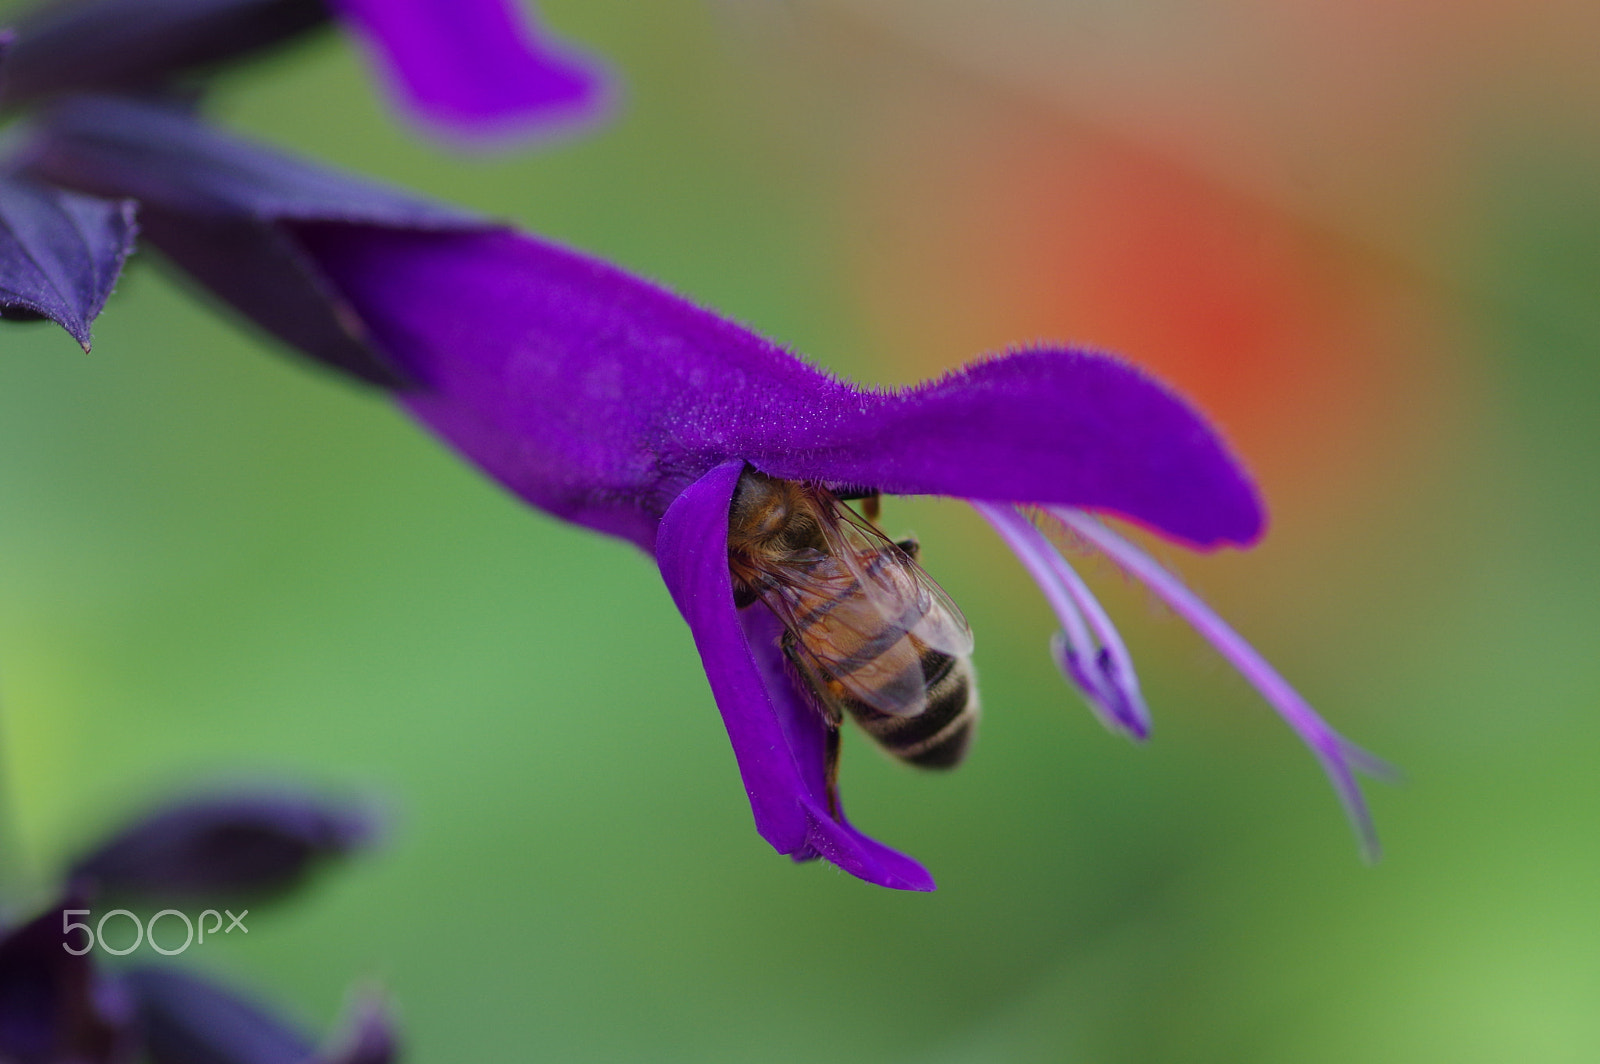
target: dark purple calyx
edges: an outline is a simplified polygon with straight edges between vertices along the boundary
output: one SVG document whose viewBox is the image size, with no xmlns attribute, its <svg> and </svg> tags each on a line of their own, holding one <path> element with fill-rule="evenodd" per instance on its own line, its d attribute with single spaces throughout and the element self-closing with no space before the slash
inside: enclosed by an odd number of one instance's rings
<svg viewBox="0 0 1600 1064">
<path fill-rule="evenodd" d="M 472 230 L 492 227 L 477 216 L 289 157 L 217 131 L 179 109 L 107 97 L 72 97 L 51 107 L 41 116 L 28 147 L 29 172 L 51 182 L 101 196 L 130 197 L 139 201 L 142 236 L 207 290 L 301 353 L 358 379 L 387 388 L 406 387 L 408 378 L 371 338 L 366 323 L 306 253 L 294 230 L 296 223 L 341 222 L 409 230 Z"/>
<path fill-rule="evenodd" d="M 62 93 L 92 91 L 147 93 L 167 89 L 172 83 L 275 47 L 330 22 L 330 12 L 323 0 L 81 0 L 40 6 L 16 23 L 17 37 L 6 59 L 4 84 L 0 88 L 0 107 L 11 109 Z"/>
<path fill-rule="evenodd" d="M 115 285 L 126 257 L 132 252 L 136 230 L 134 203 L 124 199 L 108 199 L 66 192 L 17 174 L 0 175 L 0 320 L 54 320 L 88 352 L 91 345 L 91 327 Z"/>
</svg>

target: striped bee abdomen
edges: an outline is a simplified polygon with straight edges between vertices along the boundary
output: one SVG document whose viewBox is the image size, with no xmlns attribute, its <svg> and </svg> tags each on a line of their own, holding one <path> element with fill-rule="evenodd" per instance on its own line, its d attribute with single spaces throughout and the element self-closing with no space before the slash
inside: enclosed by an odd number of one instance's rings
<svg viewBox="0 0 1600 1064">
<path fill-rule="evenodd" d="M 926 649 L 920 658 L 926 687 L 926 709 L 914 716 L 898 716 L 881 712 L 857 700 L 846 697 L 838 699 L 841 704 L 885 751 L 911 764 L 925 768 L 953 768 L 964 759 L 976 730 L 980 709 L 972 667 L 969 659 Z"/>
</svg>

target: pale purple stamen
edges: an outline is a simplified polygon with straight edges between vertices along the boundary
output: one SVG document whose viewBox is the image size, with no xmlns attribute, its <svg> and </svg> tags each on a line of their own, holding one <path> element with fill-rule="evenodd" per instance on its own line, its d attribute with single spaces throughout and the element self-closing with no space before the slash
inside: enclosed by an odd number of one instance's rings
<svg viewBox="0 0 1600 1064">
<path fill-rule="evenodd" d="M 1096 667 L 1114 694 L 1117 717 L 1137 739 L 1147 738 L 1151 728 L 1151 718 L 1139 687 L 1131 656 L 1109 616 L 1083 580 L 1048 537 L 1041 534 L 1040 538 L 1048 549 L 1047 561 L 1083 613 L 1100 645 L 1094 659 Z"/>
<path fill-rule="evenodd" d="M 1339 735 L 1259 653 L 1205 603 L 1151 557 L 1082 510 L 1051 506 L 1047 512 L 1154 592 L 1191 625 L 1254 686 L 1309 747 L 1327 773 L 1358 836 L 1365 860 L 1376 861 L 1381 852 L 1372 819 L 1354 775 L 1358 771 L 1378 778 L 1397 775 L 1388 764 Z"/>
<path fill-rule="evenodd" d="M 1052 654 L 1065 676 L 1081 690 L 1097 718 L 1110 730 L 1141 740 L 1149 736 L 1150 722 L 1127 651 L 1103 609 L 1081 579 L 1038 528 L 1026 516 L 1010 505 L 975 502 L 971 504 L 995 529 L 1033 577 L 1063 626 L 1052 640 Z"/>
</svg>

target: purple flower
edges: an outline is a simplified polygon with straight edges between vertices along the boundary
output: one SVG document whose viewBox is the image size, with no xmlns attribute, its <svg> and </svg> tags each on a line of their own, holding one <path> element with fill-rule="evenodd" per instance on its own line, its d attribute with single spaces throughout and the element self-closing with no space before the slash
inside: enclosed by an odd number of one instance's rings
<svg viewBox="0 0 1600 1064">
<path fill-rule="evenodd" d="M 567 47 L 541 38 L 511 0 L 328 0 L 373 53 L 395 91 L 419 117 L 444 131 L 475 138 L 494 137 L 597 116 L 604 103 L 604 79 L 594 62 Z"/>
<path fill-rule="evenodd" d="M 55 179 L 102 195 L 139 197 L 151 240 L 216 294 L 304 352 L 369 380 L 380 379 L 303 340 L 311 323 L 336 319 L 386 370 L 410 413 L 530 505 L 650 551 L 698 646 L 761 835 L 782 854 L 825 859 L 870 882 L 902 889 L 933 889 L 922 866 L 857 830 L 844 815 L 832 777 L 834 723 L 854 668 L 881 662 L 876 650 L 828 673 L 794 648 L 850 576 L 813 545 L 794 550 L 792 567 L 818 579 L 809 619 L 773 614 L 774 587 L 734 583 L 729 511 L 752 470 L 831 507 L 828 495 L 934 494 L 971 500 L 1037 579 L 1063 624 L 1054 649 L 1062 669 L 1109 728 L 1142 739 L 1150 727 L 1131 662 L 1114 627 L 1056 545 L 1067 538 L 1100 551 L 1163 598 L 1248 677 L 1307 742 L 1330 776 L 1369 854 L 1376 843 L 1353 773 L 1382 771 L 1382 764 L 1341 738 L 1238 636 L 1168 572 L 1097 520 L 1097 513 L 1124 518 L 1189 547 L 1246 546 L 1261 534 L 1265 517 L 1252 484 L 1209 426 L 1178 397 L 1124 361 L 1054 346 L 1011 352 L 908 390 L 863 389 L 836 379 L 745 329 L 607 264 L 501 227 L 466 218 L 242 144 L 176 116 L 140 116 L 127 104 L 84 103 L 56 116 L 39 140 L 37 164 Z M 269 260 L 186 254 L 189 227 L 220 224 L 268 235 L 282 254 Z M 289 307 L 240 294 L 239 276 L 255 269 L 260 286 L 295 284 L 308 299 Z M 882 622 L 893 640 L 920 636 L 937 600 L 929 591 L 903 619 Z M 873 566 L 902 567 L 896 546 L 869 538 L 856 580 L 876 579 Z M 959 636 L 944 643 L 947 658 L 965 652 Z"/>
<path fill-rule="evenodd" d="M 512 0 L 161 0 L 79 0 L 41 8 L 24 16 L 7 67 L 3 101 L 9 107 L 72 91 L 145 92 L 164 89 L 299 37 L 337 15 L 366 46 L 405 105 L 427 123 L 450 134 L 477 138 L 546 128 L 551 124 L 596 117 L 604 101 L 604 79 L 593 61 L 537 33 Z"/>
<path fill-rule="evenodd" d="M 576 523 L 626 538 L 654 553 L 665 581 L 693 634 L 734 748 L 760 833 L 782 854 L 823 857 L 867 881 L 904 889 L 932 889 L 932 880 L 916 862 L 862 834 L 830 803 L 825 761 L 828 726 L 806 686 L 785 665 L 774 620 L 760 604 L 737 610 L 728 558 L 729 504 L 744 470 L 841 489 L 952 496 L 971 500 L 1027 565 L 1062 620 L 1059 662 L 1109 727 L 1141 739 L 1150 727 L 1127 652 L 1105 614 L 1039 525 L 1070 532 L 1148 585 L 1237 665 L 1308 743 L 1328 771 L 1369 852 L 1376 843 L 1352 772 L 1381 766 L 1330 729 L 1259 656 L 1178 581 L 1092 515 L 1124 517 L 1188 546 L 1248 545 L 1260 535 L 1264 517 L 1251 483 L 1204 421 L 1175 395 L 1129 365 L 1111 357 L 1059 348 L 1036 348 L 982 361 L 931 383 L 895 392 L 861 389 L 834 379 L 750 332 L 603 263 L 513 232 L 425 233 L 330 225 L 303 228 L 304 246 L 420 387 L 401 398 L 411 413 L 527 502 Z"/>
</svg>

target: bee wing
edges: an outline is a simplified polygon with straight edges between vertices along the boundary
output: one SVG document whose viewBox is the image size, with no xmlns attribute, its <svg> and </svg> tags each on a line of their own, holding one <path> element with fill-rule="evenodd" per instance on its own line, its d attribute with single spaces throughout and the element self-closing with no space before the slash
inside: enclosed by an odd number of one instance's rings
<svg viewBox="0 0 1600 1064">
<path fill-rule="evenodd" d="M 848 508 L 836 503 L 835 508 L 842 520 L 836 532 L 853 548 L 848 555 L 857 558 L 870 556 L 888 559 L 889 563 L 884 566 L 882 581 L 908 585 L 900 594 L 907 596 L 921 609 L 920 619 L 909 633 L 925 647 L 956 657 L 971 655 L 974 644 L 971 628 L 957 605 L 936 581 L 925 572 L 910 554 Z"/>
<path fill-rule="evenodd" d="M 861 593 L 851 569 L 832 556 L 819 556 L 811 564 L 786 565 L 762 596 L 792 635 L 798 663 L 825 702 L 855 701 L 884 713 L 902 716 L 919 714 L 926 708 L 925 687 L 919 652 L 908 633 L 916 618 L 896 609 L 904 604 Z"/>
<path fill-rule="evenodd" d="M 892 716 L 914 716 L 926 709 L 926 687 L 922 659 L 926 649 L 961 657 L 971 652 L 972 638 L 964 618 L 938 585 L 919 568 L 906 552 L 839 505 L 821 524 L 828 551 L 799 552 L 775 571 L 762 597 L 789 629 L 814 681 L 820 681 L 823 698 L 846 698 Z"/>
</svg>

